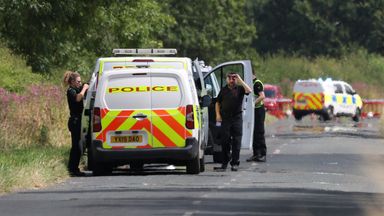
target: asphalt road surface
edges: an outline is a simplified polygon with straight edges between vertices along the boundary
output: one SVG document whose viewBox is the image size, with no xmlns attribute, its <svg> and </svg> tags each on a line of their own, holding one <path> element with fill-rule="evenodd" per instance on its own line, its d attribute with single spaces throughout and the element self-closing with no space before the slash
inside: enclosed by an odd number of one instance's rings
<svg viewBox="0 0 384 216">
<path fill-rule="evenodd" d="M 114 172 L 112 176 L 96 177 L 89 176 L 72 178 L 61 184 L 45 189 L 21 192 L 0 197 L 0 215 L 4 216 L 79 215 L 89 216 L 148 215 L 264 215 L 268 216 L 303 215 L 359 215 L 380 216 L 384 215 L 384 141 L 378 131 L 378 123 L 376 119 L 364 120 L 357 124 L 347 119 L 341 119 L 328 123 L 321 123 L 307 116 L 300 123 L 290 119 L 279 121 L 267 127 L 267 136 L 268 155 L 266 163 L 248 163 L 244 160 L 252 154 L 249 149 L 242 149 L 240 168 L 238 172 L 213 172 L 214 164 L 211 157 L 207 156 L 206 172 L 196 175 L 187 175 L 183 167 L 156 165 L 146 166 L 144 172 L 131 172 L 122 168 Z"/>
</svg>

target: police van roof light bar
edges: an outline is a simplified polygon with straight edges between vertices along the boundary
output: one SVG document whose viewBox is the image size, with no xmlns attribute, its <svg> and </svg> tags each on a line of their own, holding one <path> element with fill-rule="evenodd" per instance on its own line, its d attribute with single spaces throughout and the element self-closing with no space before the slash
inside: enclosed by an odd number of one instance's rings
<svg viewBox="0 0 384 216">
<path fill-rule="evenodd" d="M 177 54 L 177 50 L 175 49 L 122 49 L 118 48 L 120 49 L 113 49 L 113 54 L 117 56 L 118 55 L 175 55 Z"/>
</svg>

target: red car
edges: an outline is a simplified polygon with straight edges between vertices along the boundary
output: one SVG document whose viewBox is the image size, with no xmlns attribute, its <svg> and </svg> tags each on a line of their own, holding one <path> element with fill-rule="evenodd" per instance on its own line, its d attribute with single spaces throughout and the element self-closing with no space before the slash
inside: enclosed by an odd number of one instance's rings
<svg viewBox="0 0 384 216">
<path fill-rule="evenodd" d="M 285 98 L 282 94 L 281 88 L 277 85 L 265 84 L 264 87 L 264 91 L 265 95 L 264 104 L 266 111 L 270 114 L 279 118 L 287 117 L 290 113 L 291 109 L 291 99 Z"/>
</svg>

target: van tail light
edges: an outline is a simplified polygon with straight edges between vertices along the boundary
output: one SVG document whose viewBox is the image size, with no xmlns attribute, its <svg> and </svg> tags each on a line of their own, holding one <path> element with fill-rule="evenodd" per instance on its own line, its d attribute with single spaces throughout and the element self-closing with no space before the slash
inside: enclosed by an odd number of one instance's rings
<svg viewBox="0 0 384 216">
<path fill-rule="evenodd" d="M 93 110 L 93 132 L 100 132 L 102 128 L 101 123 L 101 115 L 100 108 L 96 107 Z"/>
<path fill-rule="evenodd" d="M 324 95 L 324 93 L 321 93 L 320 95 L 321 99 L 321 103 L 324 104 L 325 100 Z"/>
<path fill-rule="evenodd" d="M 193 126 L 195 125 L 194 118 L 193 105 L 187 105 L 186 108 L 186 128 L 188 129 L 192 129 L 196 128 Z"/>
</svg>

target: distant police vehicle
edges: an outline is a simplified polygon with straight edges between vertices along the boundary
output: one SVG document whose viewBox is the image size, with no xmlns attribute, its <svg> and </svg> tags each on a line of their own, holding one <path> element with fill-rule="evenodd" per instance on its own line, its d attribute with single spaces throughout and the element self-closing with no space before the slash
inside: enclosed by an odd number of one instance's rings
<svg viewBox="0 0 384 216">
<path fill-rule="evenodd" d="M 125 55 L 98 59 L 97 64 L 90 83 L 90 88 L 86 98 L 82 130 L 82 143 L 86 146 L 88 154 L 88 165 L 95 175 L 109 174 L 114 166 L 129 164 L 131 169 L 142 169 L 145 163 L 165 163 L 186 166 L 187 173 L 196 174 L 204 170 L 204 151 L 208 138 L 208 112 L 207 107 L 210 103 L 210 98 L 206 93 L 202 75 L 196 68 L 198 64 L 192 62 L 190 58 L 160 57 L 156 55 L 165 55 L 176 54 L 176 50 L 172 49 L 114 49 L 115 55 Z M 195 83 L 200 83 L 200 87 L 196 87 Z"/>
<path fill-rule="evenodd" d="M 350 85 L 343 81 L 335 81 L 329 78 L 325 80 L 319 79 L 299 80 L 295 83 L 293 91 L 293 114 L 296 120 L 300 120 L 304 116 L 308 114 L 314 113 L 320 116 L 321 119 L 325 120 L 329 120 L 336 116 L 351 116 L 354 121 L 359 121 L 362 108 L 362 101 L 360 97 Z"/>
</svg>

